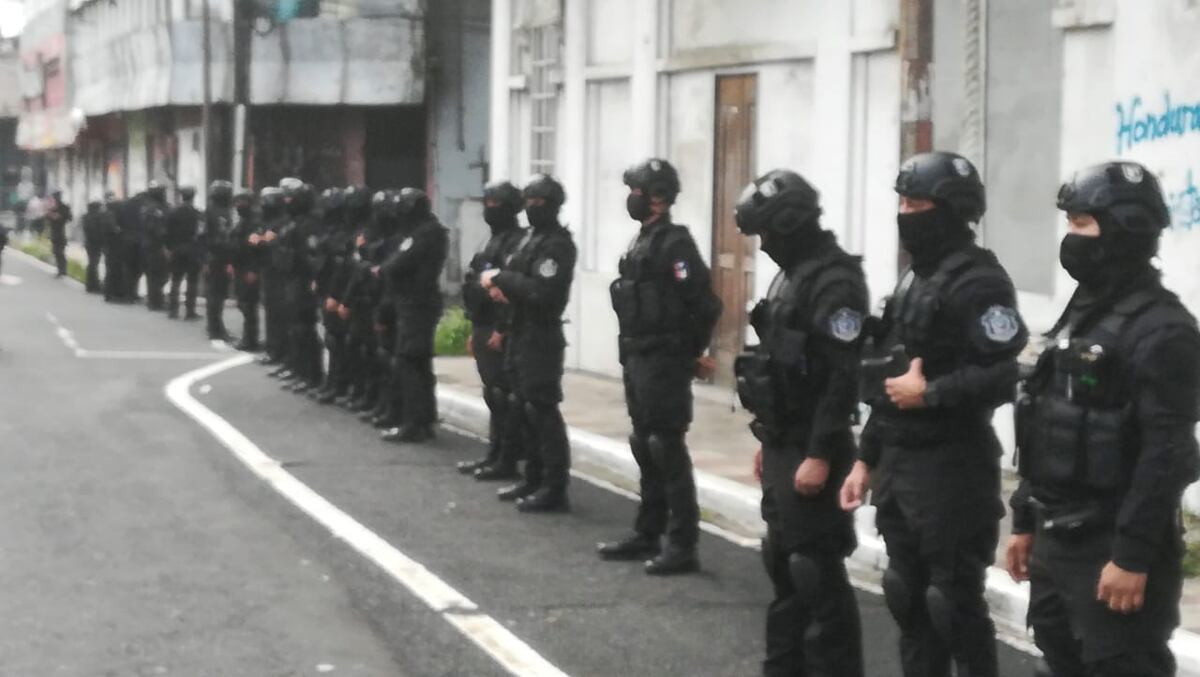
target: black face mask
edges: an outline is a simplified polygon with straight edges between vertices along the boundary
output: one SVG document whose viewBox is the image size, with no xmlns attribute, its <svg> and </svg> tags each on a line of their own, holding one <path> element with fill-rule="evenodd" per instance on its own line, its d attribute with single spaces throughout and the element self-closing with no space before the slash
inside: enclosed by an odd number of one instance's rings
<svg viewBox="0 0 1200 677">
<path fill-rule="evenodd" d="M 1066 234 L 1061 242 L 1059 257 L 1061 265 L 1072 278 L 1086 286 L 1093 286 L 1103 283 L 1108 269 L 1106 251 L 1100 237 L 1092 237 L 1076 234 Z"/>
<path fill-rule="evenodd" d="M 936 265 L 944 255 L 959 245 L 961 239 L 971 233 L 968 226 L 943 207 L 936 206 L 932 209 L 915 213 L 898 213 L 897 218 L 900 243 L 911 256 L 914 269 L 920 271 Z"/>
<path fill-rule="evenodd" d="M 503 205 L 484 206 L 484 220 L 494 232 L 501 230 L 506 229 L 515 225 L 515 214 L 512 209 Z"/>
<path fill-rule="evenodd" d="M 558 209 L 551 205 L 544 204 L 539 206 L 528 206 L 526 209 L 526 214 L 531 226 L 536 229 L 540 229 L 552 227 L 557 224 L 557 219 Z"/>
<path fill-rule="evenodd" d="M 631 193 L 627 198 L 627 210 L 631 218 L 636 221 L 643 222 L 652 215 L 650 198 L 644 194 L 635 194 Z"/>
</svg>

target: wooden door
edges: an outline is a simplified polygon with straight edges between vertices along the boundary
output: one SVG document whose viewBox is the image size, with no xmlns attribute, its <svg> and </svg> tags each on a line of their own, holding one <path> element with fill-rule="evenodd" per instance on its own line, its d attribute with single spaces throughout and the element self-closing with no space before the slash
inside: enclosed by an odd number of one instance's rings
<svg viewBox="0 0 1200 677">
<path fill-rule="evenodd" d="M 747 320 L 746 305 L 753 292 L 755 241 L 742 235 L 737 229 L 734 217 L 734 207 L 741 192 L 753 179 L 756 75 L 718 76 L 716 84 L 716 96 L 713 210 L 713 282 L 715 290 L 723 305 L 723 311 L 717 326 L 712 351 L 717 363 L 716 381 L 728 385 L 733 382 L 733 361 L 744 345 Z"/>
</svg>

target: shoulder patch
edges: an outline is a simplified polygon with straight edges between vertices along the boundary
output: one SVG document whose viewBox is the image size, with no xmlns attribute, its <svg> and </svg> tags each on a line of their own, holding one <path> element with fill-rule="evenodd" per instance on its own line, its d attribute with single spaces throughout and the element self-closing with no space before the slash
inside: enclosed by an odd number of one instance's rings
<svg viewBox="0 0 1200 677">
<path fill-rule="evenodd" d="M 675 281 L 684 281 L 688 279 L 689 275 L 689 271 L 687 262 L 683 260 L 678 260 L 672 266 Z"/>
<path fill-rule="evenodd" d="M 556 261 L 552 259 L 546 259 L 538 266 L 538 274 L 544 278 L 552 278 L 558 273 L 558 265 Z"/>
<path fill-rule="evenodd" d="M 848 343 L 858 339 L 861 334 L 863 326 L 863 314 L 848 307 L 843 307 L 830 315 L 829 326 L 830 335 L 839 340 Z"/>
<path fill-rule="evenodd" d="M 1017 336 L 1020 331 L 1020 320 L 1015 309 L 1000 305 L 993 305 L 981 316 L 980 321 L 984 334 L 989 340 L 999 343 L 1007 343 Z"/>
<path fill-rule="evenodd" d="M 399 252 L 405 252 L 411 249 L 414 244 L 414 239 L 410 236 L 405 238 L 399 245 Z"/>
</svg>

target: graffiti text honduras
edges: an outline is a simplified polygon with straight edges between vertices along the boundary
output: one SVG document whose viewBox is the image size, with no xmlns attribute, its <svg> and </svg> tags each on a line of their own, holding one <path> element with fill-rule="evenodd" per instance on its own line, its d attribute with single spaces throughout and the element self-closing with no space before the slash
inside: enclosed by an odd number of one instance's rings
<svg viewBox="0 0 1200 677">
<path fill-rule="evenodd" d="M 1157 108 L 1147 108 L 1140 96 L 1134 96 L 1124 103 L 1118 102 L 1115 107 L 1118 120 L 1116 138 L 1117 154 L 1119 155 L 1143 143 L 1173 137 L 1181 137 L 1191 134 L 1200 135 L 1200 99 L 1173 103 L 1170 92 L 1163 92 L 1161 106 Z"/>
</svg>

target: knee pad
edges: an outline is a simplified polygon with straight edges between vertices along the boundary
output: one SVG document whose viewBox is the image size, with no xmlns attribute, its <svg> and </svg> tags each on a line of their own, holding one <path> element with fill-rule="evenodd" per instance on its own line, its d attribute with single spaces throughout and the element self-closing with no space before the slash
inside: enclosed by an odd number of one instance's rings
<svg viewBox="0 0 1200 677">
<path fill-rule="evenodd" d="M 798 553 L 791 553 L 788 559 L 788 572 L 792 582 L 796 599 L 803 608 L 810 608 L 815 604 L 824 583 L 820 564 L 811 557 Z"/>
<path fill-rule="evenodd" d="M 884 593 L 885 603 L 890 613 L 897 622 L 902 625 L 907 623 L 913 600 L 910 586 L 900 573 L 889 567 L 883 574 L 881 583 Z"/>
<path fill-rule="evenodd" d="M 646 448 L 652 458 L 656 464 L 661 465 L 665 456 L 666 448 L 666 443 L 662 436 L 656 433 L 648 436 L 646 443 Z"/>
<path fill-rule="evenodd" d="M 943 589 L 935 585 L 932 585 L 925 590 L 926 607 L 933 628 L 944 641 L 949 643 L 953 634 L 954 625 L 955 607 L 953 600 Z"/>
<path fill-rule="evenodd" d="M 515 393 L 509 393 L 507 396 L 507 403 L 511 410 L 518 411 L 523 407 L 523 403 L 519 395 Z"/>
</svg>

